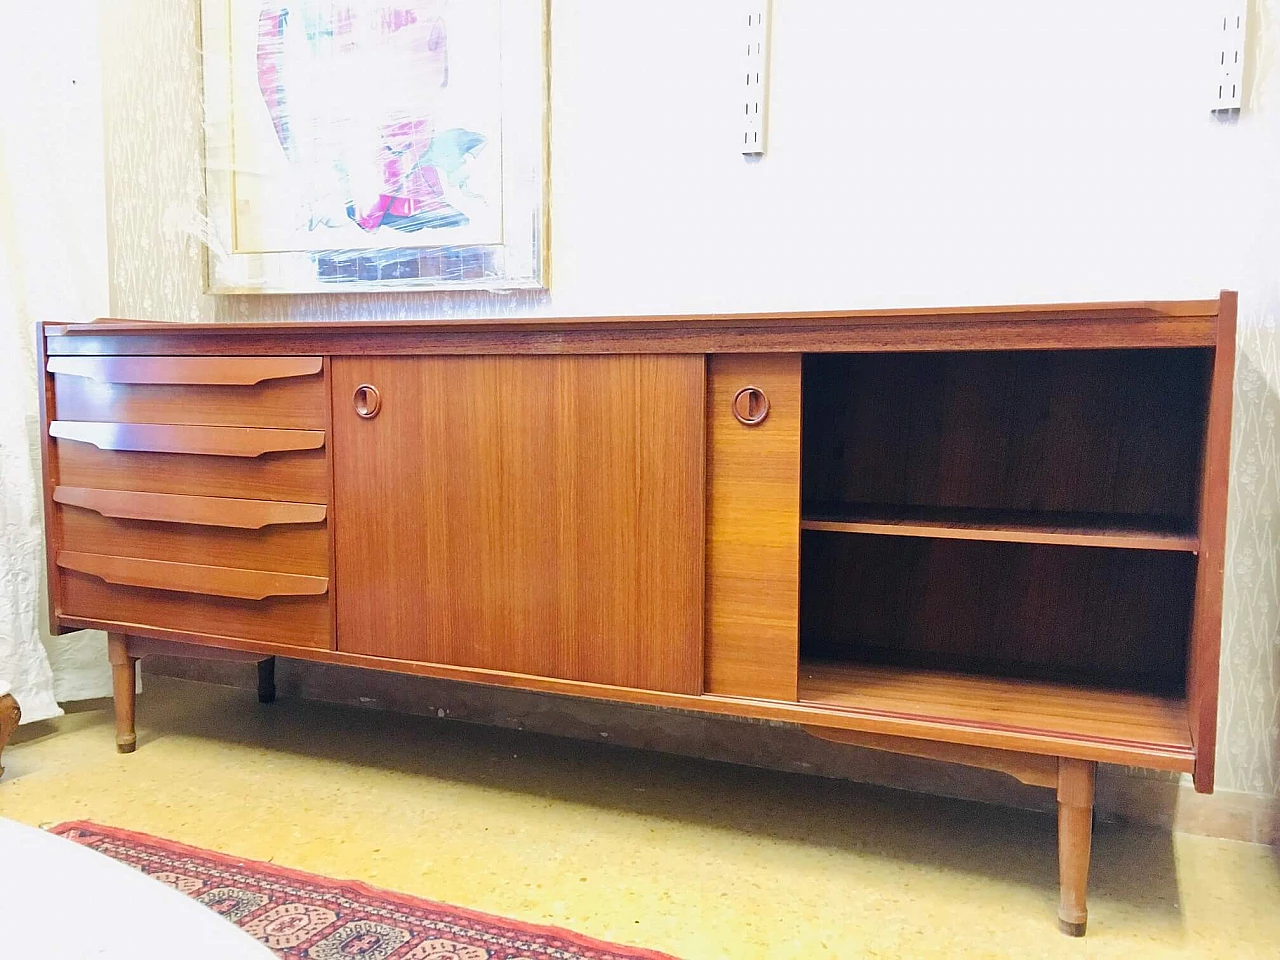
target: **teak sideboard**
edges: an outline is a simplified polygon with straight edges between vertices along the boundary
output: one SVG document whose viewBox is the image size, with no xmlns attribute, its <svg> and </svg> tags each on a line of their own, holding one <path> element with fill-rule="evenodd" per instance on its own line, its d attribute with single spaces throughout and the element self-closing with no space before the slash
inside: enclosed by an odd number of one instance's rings
<svg viewBox="0 0 1280 960">
<path fill-rule="evenodd" d="M 1096 762 L 1191 773 L 1200 792 L 1213 787 L 1236 296 L 1226 291 L 1217 300 L 847 313 L 472 321 L 201 324 L 113 321 L 42 327 L 44 480 L 53 629 L 108 630 L 120 750 L 134 749 L 134 661 L 151 652 L 255 659 L 279 655 L 555 693 L 794 723 L 824 739 L 1000 771 L 1057 792 L 1062 929 L 1083 934 Z"/>
</svg>

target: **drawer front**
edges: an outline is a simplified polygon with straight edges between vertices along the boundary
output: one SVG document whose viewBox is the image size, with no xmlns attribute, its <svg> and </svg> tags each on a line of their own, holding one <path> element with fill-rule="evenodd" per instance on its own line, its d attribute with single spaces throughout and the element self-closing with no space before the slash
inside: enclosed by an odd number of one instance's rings
<svg viewBox="0 0 1280 960">
<path fill-rule="evenodd" d="M 46 361 L 53 391 L 48 411 L 51 554 L 57 614 L 68 624 L 88 622 L 174 631 L 195 640 L 244 639 L 315 648 L 331 647 L 329 480 L 326 445 L 328 409 L 324 359 L 312 357 L 67 357 Z"/>
<path fill-rule="evenodd" d="M 330 645 L 330 615 L 327 595 L 271 597 L 259 601 L 112 584 L 93 574 L 62 568 L 62 606 L 63 617 L 166 629 L 200 637 L 256 640 L 302 647 L 327 649 Z"/>
<path fill-rule="evenodd" d="M 55 439 L 59 483 L 64 486 L 100 489 L 327 504 L 329 486 L 324 449 L 314 449 L 268 453 L 255 457 L 241 457 L 107 450 L 77 440 Z"/>
<path fill-rule="evenodd" d="M 326 405 L 322 359 L 302 357 L 54 357 L 47 362 L 54 381 L 55 409 L 50 415 L 57 420 L 110 422 L 324 429 Z"/>
<path fill-rule="evenodd" d="M 328 535 L 325 505 L 119 492 L 59 486 L 54 493 L 62 550 L 84 553 L 328 577 Z"/>
</svg>

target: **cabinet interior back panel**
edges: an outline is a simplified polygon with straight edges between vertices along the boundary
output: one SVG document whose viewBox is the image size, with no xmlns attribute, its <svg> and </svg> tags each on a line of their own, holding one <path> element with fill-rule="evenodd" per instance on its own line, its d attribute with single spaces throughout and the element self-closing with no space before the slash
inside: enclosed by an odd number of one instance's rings
<svg viewBox="0 0 1280 960">
<path fill-rule="evenodd" d="M 801 548 L 801 651 L 803 657 L 923 666 L 1011 676 L 1031 676 L 1160 691 L 1180 689 L 1184 680 L 1196 559 L 1191 553 L 806 532 Z"/>
<path fill-rule="evenodd" d="M 1207 399 L 1208 351 L 1197 349 L 814 355 L 805 357 L 803 487 L 805 505 L 856 504 L 920 506 L 1163 517 L 1195 524 Z"/>
</svg>

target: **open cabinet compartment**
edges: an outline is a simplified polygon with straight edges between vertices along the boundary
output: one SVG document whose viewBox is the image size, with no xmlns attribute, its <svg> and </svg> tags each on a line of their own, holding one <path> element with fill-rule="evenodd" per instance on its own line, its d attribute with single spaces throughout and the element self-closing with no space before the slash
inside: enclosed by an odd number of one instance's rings
<svg viewBox="0 0 1280 960">
<path fill-rule="evenodd" d="M 1000 724 L 1039 731 L 1132 739 L 1181 748 L 1190 744 L 1185 698 L 1196 573 L 1198 503 L 1212 351 L 1202 349 L 1097 350 L 808 355 L 804 367 L 799 698 L 805 701 L 947 721 Z"/>
</svg>

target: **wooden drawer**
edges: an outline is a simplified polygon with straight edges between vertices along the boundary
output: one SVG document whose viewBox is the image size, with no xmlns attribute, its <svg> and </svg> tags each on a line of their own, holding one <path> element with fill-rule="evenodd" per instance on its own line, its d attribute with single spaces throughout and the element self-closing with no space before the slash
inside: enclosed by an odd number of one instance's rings
<svg viewBox="0 0 1280 960">
<path fill-rule="evenodd" d="M 150 450 L 136 448 L 142 444 L 136 434 L 119 444 L 114 435 L 96 434 L 82 428 L 106 428 L 120 425 L 80 422 L 68 429 L 59 422 L 51 425 L 57 465 L 57 481 L 62 486 L 114 490 L 326 504 L 330 496 L 322 431 L 283 431 L 225 427 L 169 427 L 167 437 L 154 438 Z M 301 438 L 254 437 L 242 438 L 253 442 L 247 449 L 260 449 L 268 439 L 303 440 L 313 448 L 270 451 L 255 456 L 214 455 L 198 452 L 215 448 L 210 444 L 187 443 L 188 452 L 159 452 L 180 445 L 174 441 L 174 431 L 229 431 L 245 434 L 302 434 Z M 134 449 L 110 449 L 112 443 Z M 95 440 L 109 448 L 98 447 Z"/>
<path fill-rule="evenodd" d="M 324 649 L 330 646 L 330 621 L 327 578 L 98 555 L 60 550 L 56 561 L 61 573 L 61 616 L 71 619 L 170 630 L 194 637 L 245 639 Z"/>
<path fill-rule="evenodd" d="M 323 577 L 329 575 L 326 505 L 145 493 L 59 486 L 54 492 L 62 549 L 74 552 L 309 575 Z"/>
<path fill-rule="evenodd" d="M 54 380 L 55 409 L 49 414 L 57 420 L 320 429 L 325 427 L 326 405 L 322 359 L 317 357 L 53 357 L 46 365 Z"/>
</svg>

